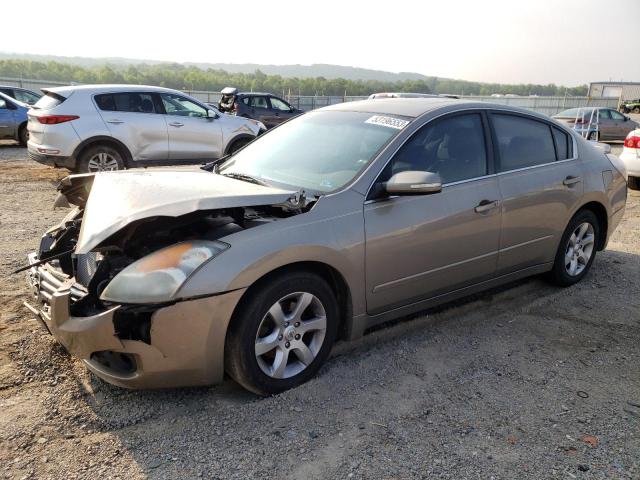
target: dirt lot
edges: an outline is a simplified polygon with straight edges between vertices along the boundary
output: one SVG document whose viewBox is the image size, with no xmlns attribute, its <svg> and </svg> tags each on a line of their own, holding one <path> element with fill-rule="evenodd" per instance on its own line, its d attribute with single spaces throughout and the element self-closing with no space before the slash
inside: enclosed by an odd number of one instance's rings
<svg viewBox="0 0 640 480">
<path fill-rule="evenodd" d="M 640 479 L 640 194 L 630 191 L 626 215 L 605 252 L 599 253 L 591 273 L 577 286 L 561 290 L 534 278 L 442 308 L 375 333 L 354 345 L 341 345 L 316 379 L 297 389 L 266 399 L 255 398 L 229 381 L 218 387 L 161 391 L 128 391 L 109 386 L 91 376 L 58 346 L 20 304 L 29 295 L 23 276 L 8 273 L 24 264 L 25 254 L 36 247 L 40 234 L 64 213 L 51 209 L 58 172 L 26 160 L 25 150 L 0 142 L 0 305 L 0 475 L 9 478 L 356 478 L 465 478 L 502 479 L 521 478 Z"/>
</svg>

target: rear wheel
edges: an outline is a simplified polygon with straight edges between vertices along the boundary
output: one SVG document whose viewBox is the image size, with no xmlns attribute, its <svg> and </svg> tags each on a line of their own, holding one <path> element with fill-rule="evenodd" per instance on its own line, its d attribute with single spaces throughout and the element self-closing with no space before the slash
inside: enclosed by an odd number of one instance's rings
<svg viewBox="0 0 640 480">
<path fill-rule="evenodd" d="M 631 177 L 631 175 L 628 179 L 628 188 L 632 190 L 640 190 L 640 177 Z"/>
<path fill-rule="evenodd" d="M 595 142 L 599 141 L 600 137 L 600 132 L 594 131 L 590 131 L 587 138 L 588 140 L 597 141 Z"/>
<path fill-rule="evenodd" d="M 633 113 L 638 114 L 640 114 L 640 106 L 637 106 L 633 108 Z"/>
<path fill-rule="evenodd" d="M 120 170 L 124 168 L 124 162 L 122 156 L 118 150 L 108 145 L 97 145 L 89 148 L 82 153 L 79 159 L 79 164 L 77 170 L 84 173 L 95 173 L 99 172 Z"/>
<path fill-rule="evenodd" d="M 21 145 L 26 147 L 29 139 L 29 132 L 26 125 L 22 125 L 19 130 L 18 140 Z"/>
<path fill-rule="evenodd" d="M 561 286 L 570 286 L 580 281 L 588 272 L 595 258 L 600 234 L 600 226 L 596 216 L 591 210 L 583 210 L 575 215 L 569 223 L 561 239 L 550 276 L 552 282 Z"/>
<path fill-rule="evenodd" d="M 338 311 L 335 295 L 327 283 L 320 277 L 312 273 L 299 272 L 280 275 L 261 284 L 250 296 L 234 317 L 228 333 L 225 348 L 225 367 L 229 375 L 245 388 L 260 395 L 270 395 L 298 386 L 313 377 L 329 354 L 337 333 Z"/>
</svg>

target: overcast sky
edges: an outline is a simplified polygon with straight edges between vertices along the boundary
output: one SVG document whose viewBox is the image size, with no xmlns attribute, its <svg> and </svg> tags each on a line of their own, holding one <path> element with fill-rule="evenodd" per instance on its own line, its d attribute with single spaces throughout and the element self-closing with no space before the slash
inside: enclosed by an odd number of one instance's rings
<svg viewBox="0 0 640 480">
<path fill-rule="evenodd" d="M 48 1 L 32 0 L 28 4 L 28 14 L 5 17 L 1 30 L 0 51 L 8 52 L 95 57 L 121 57 L 189 62 L 212 62 L 286 64 L 328 63 L 393 71 L 410 71 L 430 75 L 480 81 L 511 83 L 555 83 L 570 86 L 601 80 L 640 81 L 640 0 L 502 0 L 372 1 L 356 2 L 329 0 L 310 1 L 270 0 L 217 1 L 67 0 Z"/>
</svg>

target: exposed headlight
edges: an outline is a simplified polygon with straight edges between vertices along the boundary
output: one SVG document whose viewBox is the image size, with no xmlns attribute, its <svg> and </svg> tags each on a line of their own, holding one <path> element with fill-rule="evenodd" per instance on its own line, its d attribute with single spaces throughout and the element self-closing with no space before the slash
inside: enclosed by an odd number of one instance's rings
<svg viewBox="0 0 640 480">
<path fill-rule="evenodd" d="M 158 250 L 147 256 L 140 259 L 128 266 L 115 276 L 100 295 L 102 300 L 120 303 L 152 303 L 168 301 L 172 299 L 178 290 L 195 270 L 207 261 L 230 247 L 227 243 L 216 241 L 186 241 Z"/>
</svg>

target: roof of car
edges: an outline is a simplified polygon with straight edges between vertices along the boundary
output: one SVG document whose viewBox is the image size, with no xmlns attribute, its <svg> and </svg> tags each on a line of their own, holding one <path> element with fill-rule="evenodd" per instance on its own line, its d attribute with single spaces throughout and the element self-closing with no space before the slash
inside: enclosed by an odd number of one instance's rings
<svg viewBox="0 0 640 480">
<path fill-rule="evenodd" d="M 443 98 L 387 98 L 366 100 L 349 102 L 323 107 L 322 110 L 346 111 L 397 115 L 409 117 L 417 117 L 431 110 L 449 105 L 468 104 L 477 104 L 477 102 L 467 102 L 455 99 Z"/>
<path fill-rule="evenodd" d="M 112 84 L 105 85 L 74 85 L 42 89 L 46 92 L 50 91 L 56 93 L 64 95 L 64 94 L 79 91 L 83 91 L 91 93 L 112 92 L 144 91 L 165 92 L 169 92 L 174 93 L 179 91 L 162 87 L 145 85 Z"/>
<path fill-rule="evenodd" d="M 237 95 L 240 96 L 277 96 L 273 94 L 265 92 L 238 92 Z"/>
</svg>

